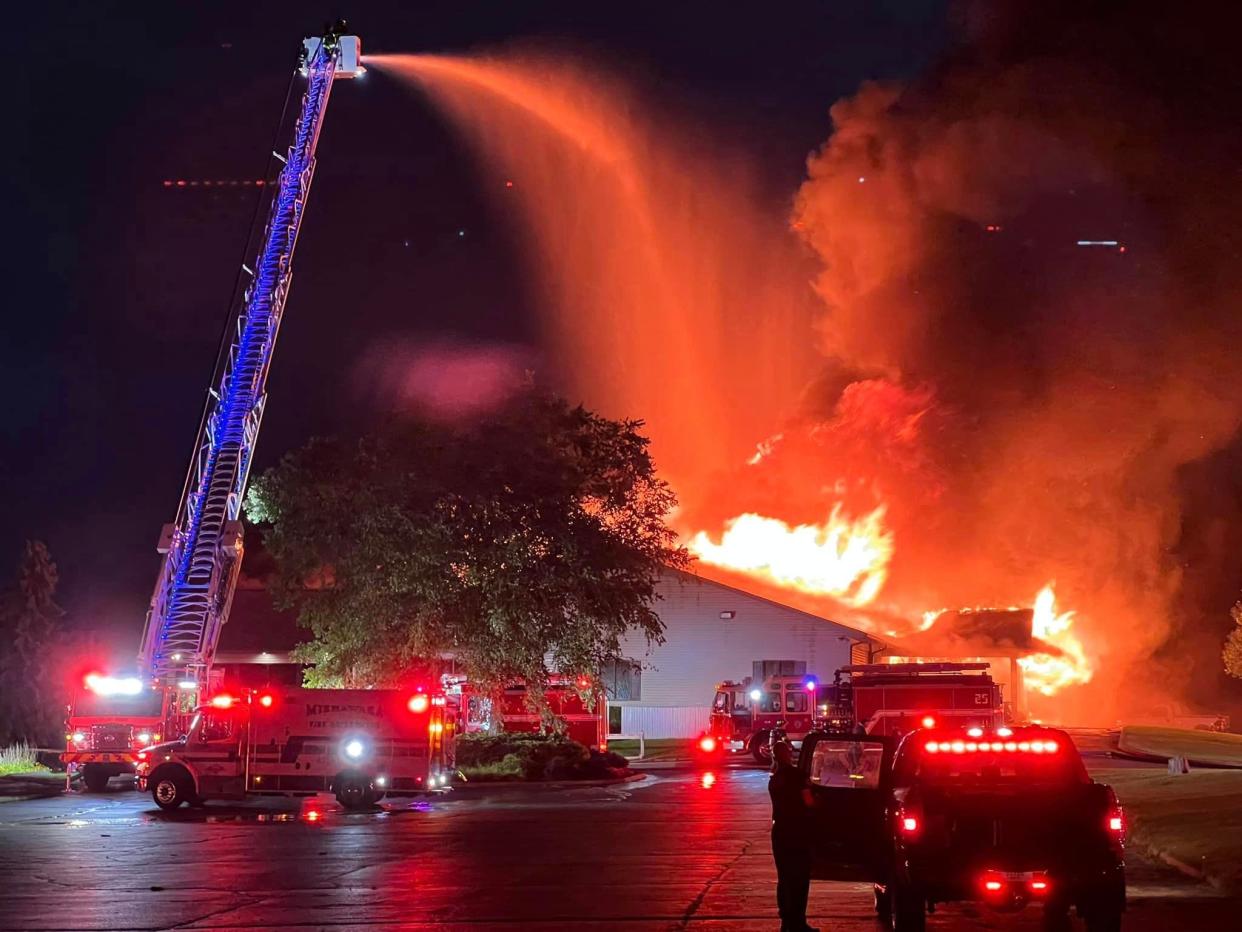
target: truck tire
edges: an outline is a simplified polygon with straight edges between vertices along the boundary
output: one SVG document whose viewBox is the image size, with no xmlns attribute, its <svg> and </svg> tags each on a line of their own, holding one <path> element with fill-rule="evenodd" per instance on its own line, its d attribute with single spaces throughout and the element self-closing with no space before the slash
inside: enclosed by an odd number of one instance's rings
<svg viewBox="0 0 1242 932">
<path fill-rule="evenodd" d="M 757 733 L 751 738 L 750 749 L 752 755 L 757 762 L 765 765 L 770 765 L 772 759 L 769 744 L 769 732 L 765 730 Z"/>
<path fill-rule="evenodd" d="M 925 899 L 917 889 L 908 883 L 897 880 L 889 886 L 891 907 L 891 925 L 894 932 L 924 932 L 926 925 L 926 906 Z"/>
<path fill-rule="evenodd" d="M 353 811 L 369 809 L 375 805 L 376 797 L 374 789 L 370 781 L 361 777 L 345 777 L 337 780 L 335 784 L 335 793 L 337 801 L 343 808 Z"/>
<path fill-rule="evenodd" d="M 149 780 L 153 799 L 160 808 L 167 810 L 173 810 L 185 803 L 193 805 L 197 800 L 194 791 L 193 782 L 188 773 L 177 767 L 170 767 L 157 772 Z"/>
<path fill-rule="evenodd" d="M 90 792 L 99 793 L 107 790 L 111 774 L 107 768 L 96 764 L 88 764 L 84 766 L 82 777 L 86 788 Z"/>
</svg>

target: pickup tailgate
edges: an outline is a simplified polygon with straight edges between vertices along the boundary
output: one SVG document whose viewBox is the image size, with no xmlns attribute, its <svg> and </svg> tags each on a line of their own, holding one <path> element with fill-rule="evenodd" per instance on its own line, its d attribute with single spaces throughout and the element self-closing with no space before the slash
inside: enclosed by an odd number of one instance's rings
<svg viewBox="0 0 1242 932">
<path fill-rule="evenodd" d="M 1105 814 L 1092 784 L 1049 787 L 1027 786 L 946 790 L 926 787 L 921 792 L 925 829 L 922 850 L 948 856 L 949 863 L 1000 869 L 1025 870 L 1071 869 L 1094 855 L 1102 840 L 1101 825 Z"/>
</svg>

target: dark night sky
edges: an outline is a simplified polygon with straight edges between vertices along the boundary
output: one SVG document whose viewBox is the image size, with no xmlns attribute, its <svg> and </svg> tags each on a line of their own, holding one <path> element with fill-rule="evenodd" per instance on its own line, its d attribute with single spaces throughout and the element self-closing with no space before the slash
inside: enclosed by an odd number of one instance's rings
<svg viewBox="0 0 1242 932">
<path fill-rule="evenodd" d="M 109 629 L 135 645 L 158 563 L 153 549 L 161 527 L 174 513 L 220 329 L 250 223 L 254 195 L 164 190 L 164 178 L 259 178 L 300 41 L 343 8 L 300 3 L 181 5 L 68 2 L 36 6 L 10 27 L 5 148 L 9 237 L 5 339 L 0 347 L 0 388 L 7 403 L 0 443 L 0 570 L 6 577 L 24 538 L 44 538 L 61 565 L 62 600 L 76 625 Z M 269 406 L 257 460 L 259 470 L 312 433 L 365 427 L 377 414 L 349 384 L 351 367 L 377 339 L 533 341 L 534 319 L 502 207 L 440 116 L 422 100 L 382 78 L 337 88 L 327 119 L 316 182 L 297 257 L 295 281 L 269 385 Z M 345 11 L 368 52 L 460 51 L 532 40 L 598 56 L 661 92 L 664 105 L 700 117 L 705 132 L 726 134 L 766 166 L 775 197 L 790 197 L 802 176 L 805 157 L 828 133 L 827 108 L 866 78 L 906 78 L 924 69 L 947 42 L 944 0 L 816 0 L 773 4 L 514 2 L 397 3 L 355 2 Z"/>
</svg>

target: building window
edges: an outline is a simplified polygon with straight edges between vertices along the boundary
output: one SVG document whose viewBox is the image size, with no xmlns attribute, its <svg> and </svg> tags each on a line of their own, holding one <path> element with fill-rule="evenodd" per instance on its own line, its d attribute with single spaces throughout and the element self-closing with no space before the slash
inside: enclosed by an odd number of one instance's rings
<svg viewBox="0 0 1242 932">
<path fill-rule="evenodd" d="M 636 662 L 620 659 L 604 665 L 601 671 L 601 678 L 608 699 L 614 701 L 641 701 L 641 667 Z"/>
<path fill-rule="evenodd" d="M 798 676 L 806 674 L 806 662 L 791 660 L 756 660 L 752 662 L 752 680 L 761 683 L 774 676 Z"/>
<path fill-rule="evenodd" d="M 609 705 L 608 710 L 608 734 L 613 735 L 621 734 L 622 729 L 622 707 L 617 705 Z"/>
</svg>

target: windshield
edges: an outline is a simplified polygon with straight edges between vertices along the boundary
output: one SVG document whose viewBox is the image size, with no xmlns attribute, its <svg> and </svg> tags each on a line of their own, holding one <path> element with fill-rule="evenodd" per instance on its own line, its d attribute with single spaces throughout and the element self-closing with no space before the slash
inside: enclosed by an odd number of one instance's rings
<svg viewBox="0 0 1242 932">
<path fill-rule="evenodd" d="M 89 691 L 84 690 L 77 695 L 72 714 L 76 716 L 114 716 L 130 718 L 160 718 L 162 710 L 162 695 L 158 692 L 146 690 L 135 696 L 101 696 Z"/>
</svg>

